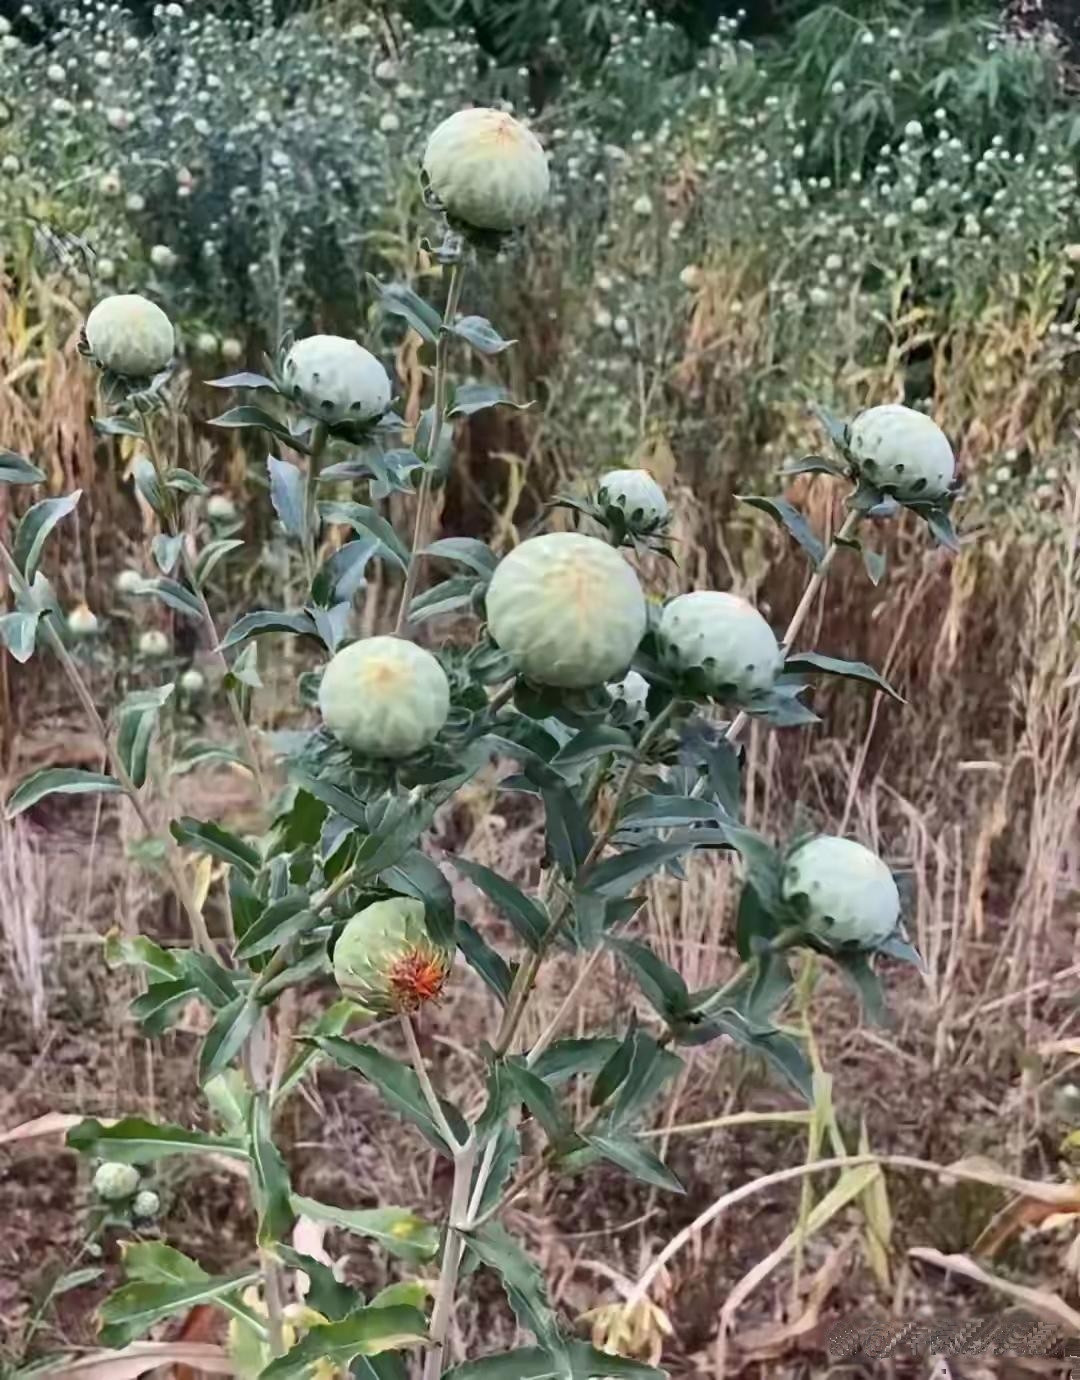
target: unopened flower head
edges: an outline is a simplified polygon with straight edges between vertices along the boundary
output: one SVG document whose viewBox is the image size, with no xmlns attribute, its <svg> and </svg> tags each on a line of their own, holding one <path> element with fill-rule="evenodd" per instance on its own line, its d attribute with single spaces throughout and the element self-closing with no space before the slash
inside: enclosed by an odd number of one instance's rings
<svg viewBox="0 0 1080 1380">
<path fill-rule="evenodd" d="M 771 688 L 784 662 L 777 640 L 765 619 L 750 602 L 729 592 L 697 591 L 677 596 L 666 605 L 661 616 L 657 638 L 664 664 L 677 675 L 693 677 L 710 694 L 721 698 L 742 700 Z"/>
<path fill-rule="evenodd" d="M 898 928 L 900 909 L 899 892 L 891 872 L 876 854 L 855 841 L 823 834 L 799 846 L 786 860 L 781 881 L 784 899 L 794 908 L 806 929 L 830 944 L 875 948 Z"/>
<path fill-rule="evenodd" d="M 331 734 L 354 751 L 373 758 L 396 759 L 409 756 L 431 745 L 447 719 L 450 703 L 449 682 L 438 660 L 429 652 L 408 640 L 391 636 L 378 636 L 358 640 L 335 654 L 324 673 L 319 692 L 319 705 L 325 725 Z"/>
<path fill-rule="evenodd" d="M 458 111 L 439 124 L 429 138 L 423 157 L 423 168 L 431 189 L 452 220 L 480 230 L 511 231 L 535 218 L 548 196 L 550 177 L 546 155 L 536 136 L 524 125 L 502 110 L 477 108 Z"/>
<path fill-rule="evenodd" d="M 668 505 L 663 490 L 650 473 L 644 469 L 612 470 L 601 477 L 597 491 L 597 505 L 603 509 L 615 509 L 621 516 L 629 531 L 640 534 L 652 532 L 668 517 Z"/>
<path fill-rule="evenodd" d="M 454 962 L 452 951 L 432 942 L 425 921 L 425 907 L 421 901 L 404 897 L 395 897 L 368 905 L 347 923 L 333 950 L 334 975 L 343 994 L 379 1015 L 414 1011 L 440 995 Z"/>
<path fill-rule="evenodd" d="M 647 627 L 645 599 L 634 571 L 617 550 L 599 539 L 576 533 L 551 533 L 525 540 L 499 563 L 485 597 L 490 635 L 523 675 L 539 684 L 579 689 L 599 685 L 625 673 Z"/>
<path fill-rule="evenodd" d="M 120 1202 L 130 1198 L 135 1194 L 139 1183 L 139 1174 L 135 1166 L 117 1162 L 107 1162 L 100 1165 L 96 1171 L 93 1180 L 94 1193 L 105 1202 Z"/>
<path fill-rule="evenodd" d="M 383 415 L 389 406 L 391 398 L 391 383 L 386 371 L 376 357 L 354 340 L 333 335 L 315 335 L 296 342 L 289 351 L 283 370 L 286 387 L 294 401 L 312 416 L 332 424 L 348 421 L 369 422 Z"/>
<path fill-rule="evenodd" d="M 157 659 L 167 656 L 170 649 L 170 642 L 166 633 L 158 629 L 150 629 L 141 634 L 138 644 L 139 653 L 146 658 Z"/>
<path fill-rule="evenodd" d="M 952 484 L 955 471 L 954 453 L 948 439 L 934 421 L 923 413 L 899 404 L 884 404 L 863 411 L 852 423 L 848 447 L 859 471 L 873 484 L 903 500 L 931 500 L 944 497 Z"/>
<path fill-rule="evenodd" d="M 103 299 L 91 310 L 85 325 L 85 336 L 90 355 L 101 367 L 121 376 L 135 378 L 150 378 L 165 369 L 173 358 L 175 339 L 172 323 L 159 306 L 138 294 L 117 294 Z"/>
</svg>

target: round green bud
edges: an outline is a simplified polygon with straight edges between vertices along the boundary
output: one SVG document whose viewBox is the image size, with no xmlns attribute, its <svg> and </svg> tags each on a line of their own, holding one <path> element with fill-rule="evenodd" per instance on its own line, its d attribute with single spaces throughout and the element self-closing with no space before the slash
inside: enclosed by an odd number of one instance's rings
<svg viewBox="0 0 1080 1380">
<path fill-rule="evenodd" d="M 955 475 L 955 459 L 951 445 L 941 428 L 923 413 L 899 404 L 887 404 L 870 408 L 857 416 L 850 427 L 849 450 L 860 473 L 873 485 L 891 491 L 902 500 L 931 500 L 943 497 L 948 491 Z"/>
<path fill-rule="evenodd" d="M 137 1218 L 148 1220 L 155 1218 L 159 1213 L 161 1204 L 159 1196 L 154 1190 L 146 1189 L 136 1193 L 132 1206 L 133 1215 Z"/>
<path fill-rule="evenodd" d="M 615 548 L 595 538 L 575 533 L 552 533 L 526 540 L 500 561 L 486 593 L 486 611 L 490 634 L 521 674 L 538 684 L 566 688 L 584 688 L 600 685 L 625 673 L 646 629 L 646 602 L 635 572 Z"/>
<path fill-rule="evenodd" d="M 107 1162 L 100 1165 L 93 1178 L 93 1190 L 98 1197 L 107 1202 L 118 1202 L 131 1198 L 136 1192 L 139 1182 L 139 1173 L 135 1166 L 124 1163 Z"/>
<path fill-rule="evenodd" d="M 205 677 L 197 668 L 191 667 L 184 671 L 179 680 L 180 689 L 185 693 L 191 696 L 199 695 L 205 688 Z"/>
<path fill-rule="evenodd" d="M 874 948 L 896 930 L 900 913 L 900 896 L 892 873 L 875 853 L 855 841 L 835 836 L 820 835 L 797 847 L 785 862 L 782 879 L 782 896 L 795 906 L 806 929 L 832 945 L 854 944 L 866 948 Z"/>
<path fill-rule="evenodd" d="M 132 568 L 126 568 L 118 573 L 115 579 L 115 590 L 122 595 L 129 595 L 137 591 L 143 585 L 144 577 L 139 570 Z"/>
<path fill-rule="evenodd" d="M 322 677 L 318 702 L 325 725 L 336 738 L 355 751 L 368 756 L 395 759 L 409 756 L 432 744 L 446 721 L 450 704 L 449 681 L 434 655 L 408 640 L 392 636 L 378 636 L 356 641 L 335 654 Z"/>
<path fill-rule="evenodd" d="M 744 698 L 771 688 L 784 660 L 772 629 L 753 605 L 739 596 L 726 592 L 697 591 L 673 598 L 662 610 L 657 637 L 663 663 L 674 672 L 700 671 L 711 694 Z"/>
<path fill-rule="evenodd" d="M 424 922 L 425 907 L 419 900 L 397 897 L 371 904 L 348 921 L 335 947 L 333 958 L 335 978 L 343 994 L 373 1012 L 387 1014 L 412 1011 L 439 996 L 452 967 L 454 953 L 433 943 Z"/>
<path fill-rule="evenodd" d="M 391 383 L 386 371 L 376 357 L 354 340 L 330 335 L 316 335 L 296 342 L 287 355 L 283 371 L 286 390 L 296 403 L 312 416 L 331 424 L 347 421 L 361 422 L 374 420 L 387 411 L 391 398 Z"/>
<path fill-rule="evenodd" d="M 170 648 L 169 639 L 165 632 L 157 629 L 149 629 L 141 635 L 138 642 L 138 649 L 141 655 L 148 658 L 160 658 L 168 655 Z"/>
<path fill-rule="evenodd" d="M 597 492 L 597 503 L 602 508 L 616 508 L 621 512 L 628 527 L 632 532 L 647 533 L 656 528 L 668 515 L 668 505 L 663 490 L 647 470 L 638 468 L 610 471 L 601 477 Z"/>
<path fill-rule="evenodd" d="M 538 139 L 527 127 L 502 110 L 476 108 L 457 111 L 439 124 L 430 136 L 423 156 L 423 168 L 432 189 L 451 219 L 481 230 L 510 231 L 533 219 L 545 203 L 550 183 L 548 160 Z"/>
<path fill-rule="evenodd" d="M 75 637 L 92 637 L 98 630 L 98 618 L 84 602 L 70 610 L 67 617 L 67 627 L 70 634 Z"/>
<path fill-rule="evenodd" d="M 237 514 L 236 506 L 233 501 L 227 494 L 219 493 L 213 493 L 207 500 L 206 509 L 207 515 L 212 522 L 225 523 L 235 521 Z"/>
<path fill-rule="evenodd" d="M 166 368 L 173 357 L 175 342 L 173 325 L 159 306 L 138 294 L 117 294 L 105 298 L 92 309 L 85 324 L 85 338 L 92 358 L 102 367 L 124 377 L 149 378 Z"/>
</svg>

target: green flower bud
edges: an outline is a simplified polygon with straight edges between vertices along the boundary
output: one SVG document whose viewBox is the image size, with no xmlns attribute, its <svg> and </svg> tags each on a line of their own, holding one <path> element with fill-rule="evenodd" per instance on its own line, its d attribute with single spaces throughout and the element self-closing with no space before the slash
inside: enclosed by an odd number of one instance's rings
<svg viewBox="0 0 1080 1380">
<path fill-rule="evenodd" d="M 139 1174 L 135 1166 L 124 1163 L 106 1162 L 99 1166 L 93 1178 L 93 1191 L 105 1202 L 118 1202 L 131 1198 L 138 1188 Z"/>
<path fill-rule="evenodd" d="M 335 947 L 333 958 L 335 976 L 342 993 L 373 1012 L 387 1014 L 412 1011 L 439 995 L 453 965 L 453 952 L 433 944 L 424 921 L 424 903 L 414 899 L 397 897 L 371 904 L 348 921 Z"/>
<path fill-rule="evenodd" d="M 610 471 L 601 477 L 597 492 L 597 503 L 600 508 L 618 508 L 630 532 L 645 534 L 652 531 L 668 517 L 668 505 L 663 490 L 650 473 L 644 469 L 625 469 Z"/>
<path fill-rule="evenodd" d="M 948 439 L 934 421 L 923 413 L 899 404 L 874 406 L 858 415 L 850 427 L 849 448 L 858 470 L 874 486 L 890 490 L 901 500 L 931 500 L 943 497 L 951 486 L 955 471 L 954 453 Z"/>
<path fill-rule="evenodd" d="M 287 355 L 283 370 L 287 392 L 308 414 L 331 424 L 347 421 L 361 422 L 374 420 L 387 411 L 391 398 L 391 382 L 381 363 L 355 340 L 329 335 L 316 335 L 296 342 Z"/>
<path fill-rule="evenodd" d="M 748 601 L 728 592 L 698 591 L 675 597 L 663 608 L 657 636 L 664 664 L 676 673 L 697 670 L 703 674 L 710 693 L 743 699 L 755 693 L 770 689 L 784 662 L 775 636 L 765 619 Z"/>
<path fill-rule="evenodd" d="M 833 946 L 852 944 L 865 948 L 876 947 L 898 928 L 901 898 L 890 870 L 875 853 L 855 841 L 822 834 L 797 847 L 785 862 L 782 880 L 782 897 L 796 908 L 806 929 Z"/>
<path fill-rule="evenodd" d="M 161 1204 L 159 1196 L 154 1190 L 146 1189 L 136 1193 L 132 1206 L 133 1215 L 137 1218 L 148 1220 L 155 1218 L 159 1213 Z"/>
<path fill-rule="evenodd" d="M 373 757 L 395 759 L 412 755 L 432 743 L 448 718 L 450 699 L 449 683 L 439 661 L 429 652 L 408 640 L 389 635 L 361 639 L 336 653 L 324 673 L 319 692 L 319 706 L 328 731 L 354 751 Z"/>
<path fill-rule="evenodd" d="M 538 139 L 528 128 L 502 110 L 475 108 L 456 112 L 439 124 L 430 136 L 423 157 L 423 168 L 432 190 L 451 219 L 481 230 L 510 231 L 535 218 L 547 197 L 550 181 L 547 158 Z"/>
<path fill-rule="evenodd" d="M 554 533 L 527 539 L 499 563 L 486 594 L 486 613 L 491 636 L 521 673 L 537 684 L 569 688 L 585 688 L 600 685 L 625 673 L 646 629 L 646 604 L 636 574 L 615 548 L 595 538 L 575 533 Z"/>
<path fill-rule="evenodd" d="M 166 314 L 156 304 L 137 294 L 118 294 L 105 298 L 92 309 L 85 324 L 86 344 L 93 359 L 102 367 L 122 376 L 148 379 L 166 368 L 173 356 L 175 345 L 173 326 Z"/>
</svg>

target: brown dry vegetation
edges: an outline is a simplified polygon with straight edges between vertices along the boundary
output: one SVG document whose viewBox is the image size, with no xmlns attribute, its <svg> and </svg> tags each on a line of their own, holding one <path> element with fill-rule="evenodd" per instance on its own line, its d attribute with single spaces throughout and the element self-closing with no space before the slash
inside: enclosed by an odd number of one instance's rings
<svg viewBox="0 0 1080 1380">
<path fill-rule="evenodd" d="M 620 1300 L 660 1248 L 725 1192 L 774 1170 L 860 1147 L 943 1163 L 974 1155 L 1036 1180 L 1060 1177 L 1061 1121 L 1052 1094 L 1079 1059 L 1075 909 L 1080 888 L 1077 635 L 1080 624 L 1080 468 L 1036 527 L 1028 511 L 990 526 L 969 510 L 962 553 L 950 559 L 905 522 L 875 534 L 890 559 L 886 583 L 871 591 L 853 554 L 840 562 L 805 644 L 872 662 L 908 697 L 906 706 L 844 690 L 819 694 L 820 728 L 774 733 L 755 728 L 749 740 L 748 814 L 754 826 L 784 835 L 800 820 L 858 833 L 913 877 L 912 936 L 928 963 L 926 976 L 888 974 L 896 1024 L 886 1032 L 863 1024 L 855 998 L 830 975 L 806 969 L 807 1005 L 827 1082 L 811 1141 L 789 1095 L 727 1049 L 697 1051 L 654 1123 L 688 1196 L 675 1200 L 597 1170 L 566 1188 L 542 1178 L 511 1212 L 510 1226 L 537 1247 L 559 1303 L 573 1316 Z M 196 1118 L 193 1031 L 180 1027 L 153 1045 L 136 1035 L 125 1013 L 130 979 L 104 971 L 97 940 L 111 926 L 179 941 L 183 930 L 154 876 L 124 858 L 135 829 L 121 807 L 46 801 L 0 835 L 3 1006 L 0 1017 L 0 1130 L 49 1113 Z M 800 1211 L 799 1181 L 768 1186 L 688 1239 L 650 1293 L 674 1328 L 665 1355 L 676 1374 L 825 1374 L 824 1321 L 859 1308 L 976 1316 L 1011 1302 L 907 1253 L 914 1247 L 968 1254 L 1009 1196 L 997 1188 L 896 1169 L 873 1194 L 845 1207 L 754 1281 L 748 1276 L 790 1232 Z M 659 384 L 668 417 L 693 413 L 700 425 L 685 453 L 662 428 L 643 432 L 642 456 L 674 459 L 681 572 L 655 578 L 737 587 L 758 597 L 776 625 L 795 607 L 805 572 L 770 529 L 734 509 L 731 492 L 790 450 L 820 444 L 799 404 L 771 405 L 748 385 L 770 367 L 769 324 L 753 286 L 764 266 L 706 268 L 679 363 Z M 82 310 L 60 281 L 0 282 L 0 442 L 47 467 L 51 491 L 86 490 L 49 569 L 64 601 L 112 611 L 111 580 L 146 530 L 116 451 L 92 440 L 93 381 L 74 350 Z M 1046 368 L 1043 335 L 1059 283 L 1053 274 L 1022 284 L 996 313 L 951 324 L 932 321 L 898 300 L 889 345 L 872 369 L 830 360 L 832 392 L 852 406 L 899 396 L 914 352 L 931 342 L 935 413 L 954 436 L 968 474 L 1006 445 L 1071 446 L 1071 378 Z M 440 1202 L 447 1190 L 434 1162 L 356 1081 L 327 1069 L 293 1101 L 281 1124 L 298 1191 L 344 1204 Z M 85 1173 L 53 1134 L 0 1149 L 0 1331 L 19 1345 L 44 1278 L 77 1254 Z M 541 416 L 461 437 L 459 467 L 444 503 L 454 526 L 505 543 L 581 460 Z M 653 880 L 647 922 L 658 949 L 697 988 L 731 973 L 734 875 L 728 863 L 698 859 L 684 888 Z M 0 662 L 0 731 L 8 783 L 45 761 L 97 766 L 97 752 L 44 658 L 24 669 Z M 251 1238 L 246 1183 L 223 1169 L 182 1164 L 161 1174 L 167 1237 L 213 1268 L 233 1264 Z M 437 842 L 531 881 L 538 849 L 534 821 L 479 782 L 443 822 Z M 468 973 L 425 1027 L 439 1075 L 465 1105 L 480 1097 L 486 993 Z M 1079 1304 L 1070 1222 L 1055 1235 L 985 1240 L 990 1271 Z M 253 801 L 240 776 L 177 777 L 176 791 L 194 811 L 243 825 Z M 563 1033 L 607 1023 L 633 1000 L 604 956 L 589 971 Z M 194 465 L 240 496 L 246 461 L 194 423 L 178 439 Z M 521 392 L 558 391 L 558 344 L 547 325 L 515 355 Z M 97 1284 L 61 1296 L 38 1337 L 88 1345 Z M 481 1282 L 459 1320 L 462 1334 L 485 1350 L 514 1327 L 500 1299 Z M 539 1036 L 579 977 L 568 958 L 550 964 L 525 1033 Z M 126 676 L 128 631 L 118 615 L 93 677 L 103 705 Z M 840 497 L 818 478 L 792 492 L 819 532 L 836 524 Z M 256 703 L 261 728 L 291 722 L 286 663 Z M 355 1250 L 349 1268 L 374 1286 L 384 1282 L 376 1254 Z M 539 259 L 534 300 L 557 298 L 558 268 Z M 753 1124 L 691 1128 L 726 1117 L 735 1106 L 767 1115 Z M 420 366 L 406 345 L 398 358 L 407 398 Z M 221 621 L 255 591 L 222 588 Z M 460 899 L 496 926 L 466 888 Z"/>
</svg>

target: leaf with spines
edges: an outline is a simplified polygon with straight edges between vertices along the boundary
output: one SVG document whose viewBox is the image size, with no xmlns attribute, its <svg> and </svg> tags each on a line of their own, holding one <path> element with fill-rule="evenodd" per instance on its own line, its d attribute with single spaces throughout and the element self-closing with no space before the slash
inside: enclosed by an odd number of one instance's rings
<svg viewBox="0 0 1080 1380">
<path fill-rule="evenodd" d="M 231 866 L 237 867 L 250 877 L 254 877 L 259 869 L 261 860 L 257 850 L 229 831 L 210 821 L 201 821 L 190 816 L 184 816 L 171 822 L 170 831 L 178 843 L 199 852 L 208 853 Z"/>
<path fill-rule="evenodd" d="M 50 794 L 101 794 L 120 793 L 123 788 L 115 778 L 101 773 L 74 768 L 44 768 L 24 779 L 8 798 L 5 809 L 6 819 L 12 819 Z"/>
<path fill-rule="evenodd" d="M 315 1046 L 342 1067 L 360 1072 L 378 1088 L 390 1106 L 419 1129 L 429 1143 L 440 1153 L 449 1156 L 453 1152 L 435 1122 L 415 1072 L 410 1068 L 369 1045 L 359 1044 L 337 1037 L 318 1036 L 311 1039 Z M 465 1121 L 453 1105 L 440 1098 L 440 1104 L 450 1128 L 461 1143 L 465 1141 L 468 1131 Z"/>
<path fill-rule="evenodd" d="M 123 1267 L 128 1280 L 156 1284 L 173 1284 L 188 1283 L 208 1279 L 208 1274 L 197 1262 L 169 1245 L 158 1241 L 127 1242 L 122 1248 Z"/>
<path fill-rule="evenodd" d="M 220 1010 L 203 1041 L 199 1061 L 199 1082 L 204 1084 L 225 1069 L 240 1052 L 260 1019 L 262 1012 L 260 1005 L 244 995 L 240 995 Z"/>
<path fill-rule="evenodd" d="M 302 1380 L 310 1375 L 315 1363 L 330 1361 L 340 1368 L 348 1368 L 357 1356 L 376 1356 L 381 1353 L 419 1345 L 427 1341 L 427 1322 L 423 1313 L 413 1307 L 399 1305 L 391 1307 L 363 1307 L 342 1320 L 312 1327 L 290 1350 L 270 1363 L 260 1374 L 260 1380 Z"/>
<path fill-rule="evenodd" d="M 562 1337 L 556 1313 L 548 1298 L 545 1282 L 539 1268 L 498 1222 L 490 1222 L 466 1234 L 469 1247 L 481 1261 L 497 1274 L 519 1323 L 532 1331 L 539 1342 L 557 1358 L 562 1366 L 568 1361 L 566 1341 Z"/>
<path fill-rule="evenodd" d="M 483 864 L 455 856 L 451 861 L 456 870 L 467 878 L 493 902 L 501 914 L 530 949 L 537 952 L 543 943 L 549 924 L 549 917 L 541 905 L 523 893 L 518 887 Z"/>
<path fill-rule="evenodd" d="M 308 1290 L 304 1299 L 305 1305 L 332 1322 L 343 1319 L 357 1308 L 363 1306 L 363 1297 L 353 1288 L 339 1281 L 329 1266 L 278 1241 L 273 1247 L 273 1253 L 286 1265 L 305 1274 L 308 1280 Z"/>
<path fill-rule="evenodd" d="M 623 1169 L 642 1182 L 661 1189 L 678 1193 L 685 1193 L 685 1189 L 679 1180 L 656 1155 L 632 1137 L 624 1134 L 583 1133 L 583 1140 L 603 1158 Z"/>
<path fill-rule="evenodd" d="M 308 905 L 308 898 L 304 895 L 285 897 L 267 906 L 260 915 L 245 931 L 235 948 L 235 958 L 245 961 L 278 948 L 283 944 L 303 936 L 320 922 Z"/>
<path fill-rule="evenodd" d="M 66 1138 L 67 1145 L 80 1153 L 97 1159 L 143 1165 L 176 1155 L 217 1153 L 247 1159 L 246 1143 L 240 1139 L 215 1135 L 174 1125 L 153 1123 L 139 1117 L 127 1117 L 108 1126 L 93 1118 L 86 1118 L 69 1131 Z"/>
<path fill-rule="evenodd" d="M 610 937 L 606 941 L 619 955 L 631 970 L 643 994 L 656 1011 L 669 1021 L 675 1021 L 686 1015 L 690 1009 L 689 993 L 682 976 L 661 960 L 641 941 Z"/>
<path fill-rule="evenodd" d="M 523 1101 L 551 1141 L 558 1144 L 568 1141 L 573 1137 L 573 1129 L 567 1114 L 560 1108 L 550 1086 L 518 1060 L 512 1058 L 505 1061 L 506 1076 L 517 1095 Z"/>
<path fill-rule="evenodd" d="M 736 495 L 738 501 L 759 509 L 769 515 L 788 532 L 809 557 L 815 568 L 819 567 L 825 556 L 825 547 L 810 527 L 803 515 L 788 501 L 780 497 Z"/>
<path fill-rule="evenodd" d="M 32 583 L 46 542 L 51 532 L 63 518 L 73 512 L 81 499 L 82 491 L 77 489 L 69 495 L 41 500 L 28 509 L 19 523 L 13 545 L 13 559 L 27 582 Z"/>
<path fill-rule="evenodd" d="M 456 944 L 466 962 L 480 977 L 504 1006 L 508 1003 L 512 990 L 513 972 L 498 952 L 486 942 L 476 929 L 468 921 L 460 920 L 457 927 Z"/>
<path fill-rule="evenodd" d="M 271 1248 L 286 1236 L 293 1226 L 296 1216 L 291 1199 L 288 1171 L 283 1158 L 272 1137 L 269 1103 L 264 1094 L 252 1098 L 249 1111 L 248 1138 L 251 1155 L 253 1189 L 258 1217 L 257 1243 L 263 1248 Z"/>
<path fill-rule="evenodd" d="M 620 1047 L 621 1042 L 612 1037 L 593 1036 L 584 1038 L 569 1038 L 553 1042 L 530 1066 L 532 1073 L 550 1085 L 557 1086 L 575 1076 L 600 1073 Z"/>
<path fill-rule="evenodd" d="M 292 1194 L 292 1207 L 298 1215 L 374 1240 L 390 1253 L 407 1261 L 418 1264 L 432 1260 L 438 1252 L 440 1234 L 438 1229 L 409 1209 L 391 1206 L 368 1209 L 342 1208 L 299 1195 Z"/>
<path fill-rule="evenodd" d="M 214 1303 L 253 1326 L 258 1336 L 265 1336 L 265 1329 L 259 1319 L 239 1301 L 240 1293 L 259 1278 L 258 1271 L 245 1274 L 202 1278 L 171 1283 L 151 1283 L 137 1280 L 124 1285 L 103 1302 L 99 1311 L 100 1321 L 99 1340 L 106 1346 L 119 1348 L 142 1336 L 157 1322 L 180 1313 L 186 1313 L 201 1304 Z"/>
</svg>

